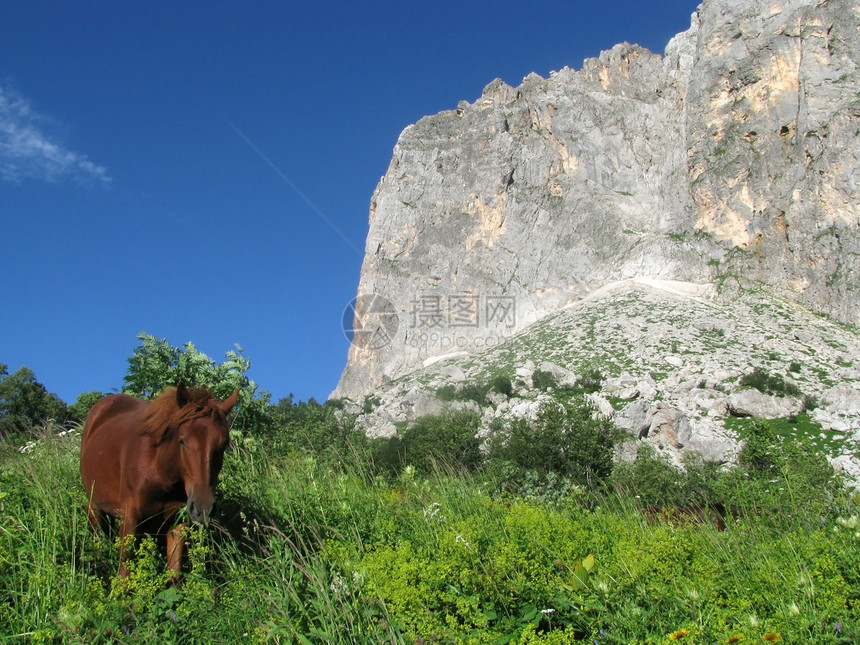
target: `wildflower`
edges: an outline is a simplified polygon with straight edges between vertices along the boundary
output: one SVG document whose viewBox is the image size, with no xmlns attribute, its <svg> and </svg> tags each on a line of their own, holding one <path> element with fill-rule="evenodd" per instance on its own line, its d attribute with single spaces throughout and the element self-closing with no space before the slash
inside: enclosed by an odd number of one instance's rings
<svg viewBox="0 0 860 645">
<path fill-rule="evenodd" d="M 437 518 L 441 509 L 441 504 L 435 502 L 423 510 L 424 518 L 429 520 L 430 519 Z"/>
<path fill-rule="evenodd" d="M 835 629 L 839 635 L 842 635 L 843 630 L 841 625 L 839 621 L 837 621 L 833 624 Z"/>
<path fill-rule="evenodd" d="M 781 635 L 776 632 L 767 632 L 761 639 L 767 642 L 777 643 L 781 641 Z"/>
<path fill-rule="evenodd" d="M 685 629 L 681 629 L 676 631 L 669 635 L 669 640 L 677 640 L 684 637 L 688 635 L 689 632 Z"/>
<path fill-rule="evenodd" d="M 549 615 L 550 614 L 555 613 L 555 609 L 551 608 L 549 608 L 547 609 L 541 610 L 541 614 L 545 615 Z"/>
<path fill-rule="evenodd" d="M 331 582 L 329 586 L 330 591 L 338 595 L 349 595 L 349 590 L 344 580 L 335 574 L 332 578 Z"/>
</svg>

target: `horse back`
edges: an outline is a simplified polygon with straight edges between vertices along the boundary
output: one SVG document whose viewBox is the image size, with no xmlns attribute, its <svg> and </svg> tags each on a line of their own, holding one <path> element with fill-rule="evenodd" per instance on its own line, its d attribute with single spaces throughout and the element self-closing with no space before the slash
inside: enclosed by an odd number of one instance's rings
<svg viewBox="0 0 860 645">
<path fill-rule="evenodd" d="M 146 406 L 146 402 L 126 394 L 113 394 L 104 397 L 94 404 L 87 416 L 81 442 L 85 443 L 104 426 L 111 425 L 112 421 L 122 416 L 139 414 Z"/>
</svg>

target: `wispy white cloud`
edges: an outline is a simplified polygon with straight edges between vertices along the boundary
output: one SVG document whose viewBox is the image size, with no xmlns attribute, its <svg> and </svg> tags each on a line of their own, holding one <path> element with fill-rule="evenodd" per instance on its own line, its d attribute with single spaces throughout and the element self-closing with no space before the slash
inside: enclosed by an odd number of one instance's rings
<svg viewBox="0 0 860 645">
<path fill-rule="evenodd" d="M 35 179 L 53 182 L 65 179 L 70 179 L 79 183 L 109 185 L 111 181 L 106 168 L 90 161 L 86 156 L 68 149 L 56 142 L 43 132 L 39 124 L 47 121 L 32 110 L 29 101 L 14 91 L 0 85 L 0 176 L 3 180 L 17 183 L 24 179 Z"/>
</svg>

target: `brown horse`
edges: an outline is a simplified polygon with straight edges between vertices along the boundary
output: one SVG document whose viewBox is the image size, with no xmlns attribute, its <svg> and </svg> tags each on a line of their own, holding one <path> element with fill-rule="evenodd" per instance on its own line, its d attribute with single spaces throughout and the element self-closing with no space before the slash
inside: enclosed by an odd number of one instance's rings
<svg viewBox="0 0 860 645">
<path fill-rule="evenodd" d="M 185 544 L 182 524 L 173 526 L 177 514 L 186 504 L 192 521 L 207 523 L 214 504 L 214 493 L 229 438 L 226 416 L 235 405 L 239 390 L 223 401 L 215 400 L 207 388 L 187 388 L 181 384 L 175 388 L 168 388 L 151 403 L 122 393 L 106 396 L 94 405 L 87 416 L 81 444 L 81 475 L 89 500 L 87 508 L 90 524 L 109 532 L 109 516 L 120 519 L 119 576 L 127 576 L 126 556 L 127 536 L 145 533 L 167 534 L 167 563 L 175 576 L 179 574 Z"/>
</svg>

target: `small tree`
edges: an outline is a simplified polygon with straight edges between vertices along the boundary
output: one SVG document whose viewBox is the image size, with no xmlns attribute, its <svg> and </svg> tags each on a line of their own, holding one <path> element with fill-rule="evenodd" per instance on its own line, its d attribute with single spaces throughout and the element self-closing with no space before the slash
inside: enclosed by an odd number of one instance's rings
<svg viewBox="0 0 860 645">
<path fill-rule="evenodd" d="M 99 400 L 104 397 L 104 393 L 97 391 L 83 392 L 78 396 L 74 403 L 69 406 L 69 417 L 73 420 L 79 422 L 85 421 L 87 415 L 94 404 Z"/>
<path fill-rule="evenodd" d="M 209 387 L 217 398 L 227 398 L 236 388 L 241 389 L 238 404 L 239 414 L 235 415 L 234 426 L 242 430 L 264 431 L 270 423 L 269 408 L 270 395 L 263 391 L 257 392 L 259 386 L 245 375 L 250 367 L 250 361 L 242 355 L 242 349 L 238 347 L 226 353 L 224 362 L 219 364 L 188 342 L 180 348 L 171 346 L 166 339 L 159 339 L 142 331 L 137 337 L 141 342 L 128 360 L 129 368 L 125 379 L 124 393 L 144 398 L 153 398 L 167 387 L 176 385 L 181 382 L 189 385 Z"/>
<path fill-rule="evenodd" d="M 466 411 L 447 411 L 437 415 L 428 415 L 420 418 L 398 436 L 391 438 L 380 448 L 378 456 L 384 465 L 396 471 L 407 465 L 412 466 L 424 474 L 431 474 L 436 468 L 460 467 L 473 472 L 480 466 L 482 459 L 480 447 L 481 441 L 477 438 L 480 422 L 479 415 Z"/>
<path fill-rule="evenodd" d="M 541 391 L 545 391 L 551 388 L 555 389 L 557 386 L 557 381 L 556 377 L 552 372 L 536 369 L 532 375 L 532 380 L 534 388 Z"/>
<path fill-rule="evenodd" d="M 498 432 L 490 443 L 490 456 L 492 460 L 509 464 L 508 471 L 515 484 L 521 482 L 525 476 L 545 478 L 551 473 L 569 480 L 576 484 L 595 487 L 612 473 L 614 447 L 617 431 L 611 421 L 595 415 L 593 408 L 585 398 L 577 398 L 566 402 L 551 401 L 542 405 L 536 422 L 532 423 L 524 419 L 517 419 L 511 422 L 507 428 Z"/>
<path fill-rule="evenodd" d="M 67 406 L 57 395 L 48 392 L 43 384 L 37 381 L 34 373 L 30 368 L 23 366 L 10 375 L 5 364 L 0 364 L 0 436 L 7 436 L 17 432 L 29 430 L 49 420 L 64 422 L 68 415 Z"/>
</svg>

